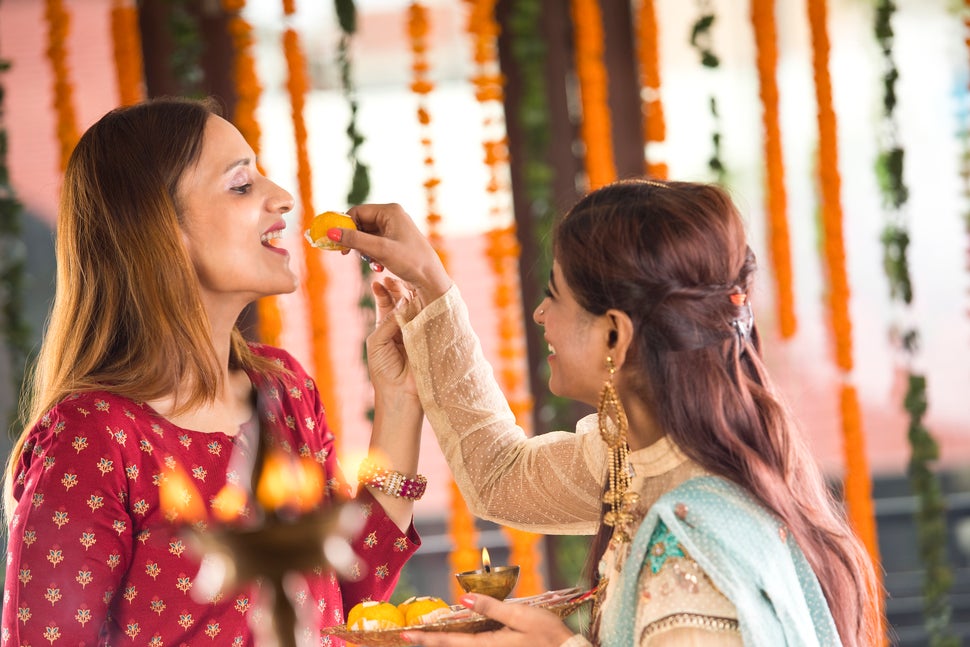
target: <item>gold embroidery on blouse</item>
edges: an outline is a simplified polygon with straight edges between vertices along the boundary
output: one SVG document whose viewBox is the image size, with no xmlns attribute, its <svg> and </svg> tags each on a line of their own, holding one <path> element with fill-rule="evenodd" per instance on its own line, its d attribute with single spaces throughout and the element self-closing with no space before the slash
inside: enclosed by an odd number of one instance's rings
<svg viewBox="0 0 970 647">
<path fill-rule="evenodd" d="M 740 634 L 739 622 L 735 619 L 689 613 L 677 613 L 659 619 L 646 626 L 642 631 L 640 641 L 675 628 L 697 628 L 720 633 L 733 633 Z"/>
</svg>

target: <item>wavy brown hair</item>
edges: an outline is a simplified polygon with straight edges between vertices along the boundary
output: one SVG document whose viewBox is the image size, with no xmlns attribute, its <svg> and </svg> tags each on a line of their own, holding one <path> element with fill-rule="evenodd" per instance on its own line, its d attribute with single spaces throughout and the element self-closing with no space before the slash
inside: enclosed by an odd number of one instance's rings
<svg viewBox="0 0 970 647">
<path fill-rule="evenodd" d="M 619 182 L 594 191 L 577 203 L 557 226 L 553 250 L 570 290 L 585 309 L 597 315 L 614 308 L 624 312 L 633 320 L 635 336 L 621 372 L 648 406 L 660 428 L 684 454 L 710 472 L 742 486 L 784 522 L 806 556 L 820 582 L 842 640 L 847 647 L 876 645 L 879 625 L 878 593 L 873 563 L 846 522 L 841 506 L 835 501 L 787 409 L 776 392 L 762 359 L 757 328 L 748 318 L 749 310 L 732 302 L 731 294 L 751 294 L 756 261 L 745 237 L 743 222 L 727 193 L 712 184 L 642 181 Z M 610 529 L 601 525 L 586 569 L 600 560 Z"/>
<path fill-rule="evenodd" d="M 58 212 L 55 253 L 57 267 L 55 296 L 42 347 L 29 379 L 29 397 L 22 411 L 24 427 L 7 462 L 3 504 L 8 515 L 12 509 L 11 485 L 28 431 L 47 411 L 71 393 L 106 390 L 141 402 L 174 394 L 178 414 L 215 398 L 222 374 L 210 338 L 208 320 L 201 302 L 196 273 L 183 243 L 177 190 L 182 174 L 199 160 L 207 120 L 219 111 L 213 102 L 178 99 L 158 99 L 109 112 L 83 134 L 72 154 L 66 170 Z M 272 363 L 253 354 L 238 329 L 233 330 L 229 365 L 267 375 L 277 373 Z"/>
</svg>

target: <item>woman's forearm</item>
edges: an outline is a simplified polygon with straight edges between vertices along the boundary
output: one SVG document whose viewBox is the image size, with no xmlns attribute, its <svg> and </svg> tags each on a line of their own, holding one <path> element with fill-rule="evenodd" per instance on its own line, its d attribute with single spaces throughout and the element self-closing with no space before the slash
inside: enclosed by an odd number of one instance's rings
<svg viewBox="0 0 970 647">
<path fill-rule="evenodd" d="M 424 416 L 420 401 L 411 393 L 388 393 L 377 390 L 375 394 L 374 423 L 369 450 L 369 457 L 381 467 L 413 479 L 417 474 L 421 432 Z M 388 515 L 403 532 L 409 527 L 413 514 L 413 500 L 406 497 L 393 496 L 369 484 L 369 489 Z"/>
</svg>

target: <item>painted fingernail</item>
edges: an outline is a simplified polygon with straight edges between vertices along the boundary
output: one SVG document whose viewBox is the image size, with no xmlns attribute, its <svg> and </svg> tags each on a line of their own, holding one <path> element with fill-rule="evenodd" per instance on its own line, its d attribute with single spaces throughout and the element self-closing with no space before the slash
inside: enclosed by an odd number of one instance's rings
<svg viewBox="0 0 970 647">
<path fill-rule="evenodd" d="M 470 608 L 474 606 L 475 600 L 474 596 L 468 595 L 464 595 L 459 599 L 459 603 L 466 607 L 466 608 Z"/>
<path fill-rule="evenodd" d="M 331 240 L 337 242 L 341 242 L 343 234 L 342 230 L 338 228 L 332 228 L 327 231 L 327 237 Z"/>
<path fill-rule="evenodd" d="M 384 266 L 378 262 L 372 260 L 369 264 L 371 270 L 375 272 L 381 272 L 384 270 Z"/>
</svg>

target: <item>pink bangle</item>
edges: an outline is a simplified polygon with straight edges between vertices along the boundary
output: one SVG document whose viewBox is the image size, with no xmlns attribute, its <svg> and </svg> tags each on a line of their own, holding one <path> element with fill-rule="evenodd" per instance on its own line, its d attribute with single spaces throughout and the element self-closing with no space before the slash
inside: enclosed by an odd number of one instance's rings
<svg viewBox="0 0 970 647">
<path fill-rule="evenodd" d="M 370 486 L 390 496 L 416 501 L 420 499 L 425 492 L 427 484 L 427 478 L 419 474 L 412 478 L 400 472 L 382 468 L 367 457 L 360 465 L 358 472 L 358 480 L 359 484 Z"/>
</svg>

